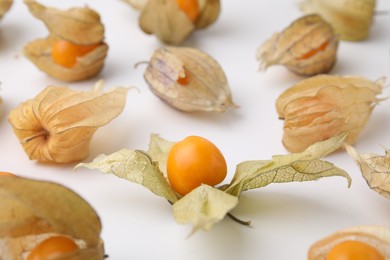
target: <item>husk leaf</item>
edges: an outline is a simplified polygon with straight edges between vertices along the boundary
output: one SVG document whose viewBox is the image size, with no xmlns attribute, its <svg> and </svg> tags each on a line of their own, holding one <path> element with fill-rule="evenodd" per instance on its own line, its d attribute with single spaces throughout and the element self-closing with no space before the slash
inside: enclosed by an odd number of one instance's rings
<svg viewBox="0 0 390 260">
<path fill-rule="evenodd" d="M 355 161 L 359 167 L 363 176 L 367 183 L 370 188 L 378 193 L 384 197 L 390 200 L 390 150 L 385 150 L 385 155 L 369 154 L 360 153 L 356 151 L 356 149 L 349 145 L 345 145 L 347 150 L 350 155 Z"/>
<path fill-rule="evenodd" d="M 175 47 L 158 48 L 152 56 L 144 73 L 144 77 L 152 92 L 168 104 L 176 109 L 187 112 L 198 111 L 208 111 L 223 112 L 230 107 L 236 107 L 232 100 L 232 96 L 227 81 L 225 74 L 218 62 L 205 53 L 193 48 Z M 186 75 L 189 77 L 189 83 L 186 85 L 179 84 L 178 79 Z"/>
<path fill-rule="evenodd" d="M 198 0 L 200 12 L 198 17 L 195 22 L 195 27 L 199 29 L 203 29 L 207 27 L 215 22 L 219 16 L 221 8 L 220 0 Z"/>
<path fill-rule="evenodd" d="M 153 192 L 153 193 L 166 199 L 171 203 L 175 203 L 178 199 L 178 197 L 163 174 L 159 169 L 158 162 L 155 162 L 147 153 L 140 151 L 134 151 L 127 149 L 123 149 L 107 156 L 101 155 L 96 158 L 90 163 L 82 163 L 77 165 L 76 169 L 80 167 L 85 167 L 91 169 L 96 169 L 107 174 L 113 174 L 119 177 L 141 185 Z"/>
<path fill-rule="evenodd" d="M 187 194 L 173 205 L 173 213 L 176 221 L 181 224 L 185 224 L 189 223 L 192 224 L 192 234 L 201 229 L 207 231 L 211 229 L 213 225 L 221 221 L 229 211 L 231 211 L 238 203 L 238 198 L 207 185 L 202 185 Z"/>
<path fill-rule="evenodd" d="M 320 158 L 340 148 L 347 136 L 347 132 L 334 137 L 322 142 L 316 143 L 309 147 L 302 153 L 283 155 L 274 155 L 272 160 L 264 161 L 246 161 L 237 165 L 236 172 L 231 183 L 223 189 L 228 193 L 235 196 L 239 196 L 242 192 L 250 189 L 254 189 L 262 187 L 272 183 L 277 183 L 299 181 L 299 182 L 317 180 L 324 177 L 337 176 L 345 177 L 348 181 L 348 187 L 351 183 L 351 179 L 347 172 L 335 166 L 331 163 L 326 161 L 320 160 Z"/>
<path fill-rule="evenodd" d="M 13 176 L 0 176 L 0 258 L 5 259 L 22 259 L 22 254 L 27 252 L 33 248 L 38 242 L 50 236 L 57 235 L 63 235 L 68 236 L 75 240 L 82 248 L 69 255 L 66 259 L 83 259 L 87 256 L 91 259 L 104 259 L 104 251 L 102 242 L 100 238 L 101 226 L 100 220 L 94 209 L 83 199 L 78 195 L 69 189 L 59 184 L 45 181 L 34 180 Z"/>
<path fill-rule="evenodd" d="M 107 124 L 121 113 L 125 105 L 128 88 L 120 87 L 112 89 L 106 93 L 102 92 L 103 82 L 98 82 L 95 89 L 90 91 L 78 91 L 63 87 L 50 86 L 45 89 L 34 98 L 21 104 L 10 113 L 8 119 L 28 156 L 32 160 L 43 162 L 67 163 L 85 159 L 89 153 L 89 143 L 95 131 L 100 127 Z"/>
</svg>

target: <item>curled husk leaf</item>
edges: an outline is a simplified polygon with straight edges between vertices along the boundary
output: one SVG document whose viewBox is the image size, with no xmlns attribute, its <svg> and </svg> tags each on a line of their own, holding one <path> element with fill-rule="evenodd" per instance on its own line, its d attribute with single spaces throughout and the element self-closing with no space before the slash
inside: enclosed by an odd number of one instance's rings
<svg viewBox="0 0 390 260">
<path fill-rule="evenodd" d="M 377 192 L 385 198 L 390 199 L 390 150 L 386 150 L 383 156 L 375 154 L 365 154 L 357 152 L 352 146 L 346 145 L 346 148 L 348 152 L 356 162 L 359 167 L 361 171 L 363 176 L 370 188 Z"/>
<path fill-rule="evenodd" d="M 65 236 L 70 238 L 76 242 L 80 249 L 66 255 L 66 259 L 78 260 L 89 259 L 97 260 L 104 259 L 104 248 L 103 243 L 100 237 L 101 229 L 101 225 L 100 218 L 92 207 L 82 198 L 71 190 L 59 184 L 45 181 L 40 181 L 14 176 L 0 176 L 0 259 L 24 259 L 34 247 L 42 241 L 52 236 Z"/>
<path fill-rule="evenodd" d="M 211 57 L 205 53 L 193 48 L 175 47 L 165 47 L 156 50 L 150 60 L 144 74 L 144 77 L 152 92 L 168 104 L 177 109 L 183 111 L 210 111 L 223 112 L 230 107 L 236 107 L 232 100 L 231 92 L 224 72 L 218 63 Z"/>
<path fill-rule="evenodd" d="M 199 14 L 195 21 L 191 21 L 185 13 L 181 10 L 180 10 L 176 0 L 148 0 L 142 9 L 139 21 L 140 27 L 145 33 L 154 34 L 163 42 L 169 44 L 177 45 L 184 41 L 194 30 L 205 28 L 215 22 L 220 12 L 220 0 L 198 0 Z"/>
<path fill-rule="evenodd" d="M 104 41 L 104 27 L 97 12 L 87 7 L 79 8 L 72 8 L 68 10 L 61 10 L 44 6 L 33 0 L 25 0 L 25 3 L 28 7 L 31 13 L 37 18 L 43 21 L 49 31 L 49 35 L 45 38 L 32 41 L 25 46 L 23 51 L 25 56 L 40 69 L 52 77 L 64 81 L 77 81 L 87 79 L 92 77 L 99 73 L 103 67 L 105 58 L 108 50 L 108 46 Z M 52 57 L 52 45 L 59 40 L 64 40 L 73 44 L 83 46 L 88 46 L 97 44 L 98 46 L 82 56 L 78 57 L 75 65 L 69 68 L 56 63 Z"/>
<path fill-rule="evenodd" d="M 0 19 L 2 19 L 6 12 L 9 10 L 13 3 L 13 0 L 0 0 Z"/>
<path fill-rule="evenodd" d="M 344 241 L 358 241 L 366 244 L 374 248 L 386 259 L 390 259 L 390 228 L 386 226 L 372 225 L 368 225 L 366 226 L 357 226 L 344 229 L 338 231 L 320 240 L 315 243 L 309 248 L 308 255 L 308 260 L 326 260 L 328 252 L 336 245 Z"/>
<path fill-rule="evenodd" d="M 320 15 L 334 27 L 335 31 L 339 36 L 341 40 L 354 41 L 358 41 L 366 39 L 368 37 L 374 14 L 376 4 L 376 0 L 358 0 L 360 1 L 352 0 L 304 0 L 301 4 L 301 9 L 306 13 L 316 13 Z"/>
<path fill-rule="evenodd" d="M 357 140 L 358 136 L 366 124 L 374 107 L 381 100 L 377 97 L 382 91 L 384 83 L 384 77 L 376 81 L 371 81 L 362 77 L 354 76 L 342 76 L 319 75 L 300 82 L 283 92 L 276 101 L 276 107 L 279 118 L 284 119 L 284 126 L 283 143 L 287 150 L 291 152 L 298 152 L 302 151 L 315 142 L 321 141 L 344 132 L 348 132 L 347 143 L 352 144 Z"/>
<path fill-rule="evenodd" d="M 279 64 L 285 65 L 289 69 L 297 74 L 309 76 L 328 72 L 335 64 L 338 45 L 338 38 L 335 34 L 332 27 L 317 14 L 302 17 L 295 21 L 288 27 L 279 33 L 275 33 L 270 39 L 264 42 L 258 50 L 257 54 L 257 58 L 261 63 L 260 69 L 265 70 L 272 65 Z"/>
<path fill-rule="evenodd" d="M 31 160 L 36 160 L 40 162 L 46 162 L 65 163 L 83 160 L 89 155 L 89 144 L 95 131 L 100 127 L 107 124 L 121 113 L 125 105 L 128 88 L 120 87 L 112 89 L 104 94 L 102 91 L 103 84 L 100 80 L 96 85 L 95 89 L 90 91 L 77 91 L 66 87 L 50 86 L 45 89 L 34 98 L 21 104 L 10 113 L 8 119 L 13 128 L 14 132 L 19 139 L 25 151 Z"/>
<path fill-rule="evenodd" d="M 134 183 L 140 184 L 155 194 L 168 200 L 173 206 L 173 213 L 176 221 L 183 224 L 191 223 L 193 227 L 192 233 L 198 230 L 208 230 L 215 224 L 222 220 L 238 203 L 239 195 L 244 191 L 263 187 L 271 183 L 291 182 L 300 181 L 298 182 L 317 180 L 324 177 L 337 176 L 346 177 L 350 186 L 351 180 L 347 173 L 328 162 L 320 160 L 320 157 L 327 155 L 341 146 L 348 134 L 344 133 L 323 142 L 314 144 L 302 153 L 286 155 L 274 156 L 272 160 L 260 161 L 249 161 L 243 162 L 237 166 L 236 172 L 231 183 L 217 187 L 213 187 L 206 185 L 199 186 L 182 197 L 175 193 L 166 176 L 166 167 L 168 154 L 175 143 L 166 140 L 156 135 L 151 136 L 148 152 L 136 150 L 123 149 L 110 155 L 100 155 L 91 162 L 78 164 L 76 168 L 83 167 L 100 170 L 102 173 L 113 174 Z"/>
</svg>

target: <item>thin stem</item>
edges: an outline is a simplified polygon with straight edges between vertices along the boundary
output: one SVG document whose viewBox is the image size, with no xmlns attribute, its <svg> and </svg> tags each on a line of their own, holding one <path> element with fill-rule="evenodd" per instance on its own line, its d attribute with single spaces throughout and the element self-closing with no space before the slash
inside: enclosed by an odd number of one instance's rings
<svg viewBox="0 0 390 260">
<path fill-rule="evenodd" d="M 245 221 L 238 218 L 233 215 L 229 212 L 228 214 L 227 212 L 227 216 L 233 220 L 234 221 L 240 224 L 245 226 L 249 226 L 251 225 L 251 221 Z"/>
</svg>

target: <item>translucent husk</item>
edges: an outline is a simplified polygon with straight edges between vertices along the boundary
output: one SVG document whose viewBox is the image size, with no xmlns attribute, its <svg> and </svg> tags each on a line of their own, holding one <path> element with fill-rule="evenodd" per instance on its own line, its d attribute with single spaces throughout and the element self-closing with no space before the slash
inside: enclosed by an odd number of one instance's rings
<svg viewBox="0 0 390 260">
<path fill-rule="evenodd" d="M 276 33 L 268 40 L 262 44 L 257 53 L 257 58 L 261 63 L 260 69 L 264 70 L 273 65 L 280 64 L 284 65 L 292 71 L 298 74 L 309 76 L 328 72 L 333 66 L 336 61 L 336 56 L 338 44 L 338 38 L 335 34 L 332 27 L 318 15 L 308 15 L 298 19 L 280 33 Z"/>
<path fill-rule="evenodd" d="M 373 247 L 377 250 L 383 255 L 385 259 L 390 259 L 390 228 L 385 226 L 370 225 L 368 226 L 358 226 L 340 230 L 318 241 L 311 246 L 308 252 L 308 260 L 325 260 L 328 253 L 331 248 L 340 243 L 348 240 L 359 241 L 369 245 Z"/>
<path fill-rule="evenodd" d="M 231 107 L 236 107 L 232 100 L 232 96 L 227 81 L 225 74 L 220 66 L 215 60 L 205 53 L 193 48 L 175 47 L 158 48 L 154 53 L 149 62 L 144 74 L 145 79 L 153 93 L 167 103 L 178 110 L 190 112 L 191 111 L 213 111 L 222 112 Z M 177 81 L 183 77 L 189 77 L 188 84 L 182 85 Z"/>
<path fill-rule="evenodd" d="M 36 160 L 42 162 L 66 163 L 83 160 L 89 155 L 89 144 L 95 131 L 100 127 L 107 124 L 121 113 L 125 104 L 128 88 L 120 87 L 112 89 L 105 93 L 102 92 L 103 82 L 98 82 L 94 90 L 88 91 L 77 91 L 64 87 L 50 86 L 45 89 L 34 98 L 21 104 L 10 113 L 8 119 L 21 143 L 25 151 L 31 160 Z"/>
<path fill-rule="evenodd" d="M 43 6 L 34 0 L 25 0 L 26 4 L 33 15 L 44 22 L 50 34 L 46 38 L 34 40 L 26 45 L 24 49 L 24 55 L 40 69 L 52 77 L 65 81 L 77 81 L 87 79 L 92 77 L 99 73 L 103 67 L 105 58 L 108 51 L 108 45 L 103 42 L 104 38 L 104 27 L 100 20 L 100 15 L 88 7 L 78 8 L 73 8 L 65 11 Z M 65 40 L 77 45 L 84 45 L 101 44 L 85 55 L 77 58 L 77 62 L 73 67 L 69 68 L 65 67 L 54 62 L 51 55 L 53 43 L 59 40 Z"/>
<path fill-rule="evenodd" d="M 360 1 L 352 0 L 304 0 L 301 4 L 301 9 L 306 13 L 318 13 L 333 26 L 337 34 L 339 34 L 341 40 L 356 41 L 364 40 L 368 37 L 374 14 L 376 4 L 376 0 L 358 0 Z"/>
<path fill-rule="evenodd" d="M 11 7 L 13 3 L 13 0 L 0 0 L 0 19 L 2 19 L 5 14 Z"/>
<path fill-rule="evenodd" d="M 82 198 L 71 190 L 59 184 L 43 181 L 34 180 L 15 176 L 0 176 L 0 259 L 24 259 L 37 244 L 51 236 L 59 235 L 68 237 L 75 241 L 78 245 L 80 249 L 65 255 L 59 259 L 70 259 L 74 260 L 91 259 L 95 260 L 104 259 L 104 247 L 103 242 L 100 237 L 101 227 L 101 223 L 99 217 L 91 206 Z"/>
<path fill-rule="evenodd" d="M 163 42 L 169 44 L 177 45 L 183 42 L 194 30 L 205 28 L 214 23 L 218 16 L 220 11 L 220 0 L 199 0 L 199 15 L 193 23 L 182 10 L 180 10 L 175 0 L 149 0 L 146 4 L 134 3 L 134 5 L 142 7 L 139 23 L 141 28 L 145 33 L 154 34 Z"/>
<path fill-rule="evenodd" d="M 384 78 L 375 81 L 371 81 L 362 77 L 354 76 L 348 76 L 344 77 L 325 75 L 320 75 L 302 81 L 288 89 L 279 96 L 276 102 L 276 107 L 279 117 L 284 120 L 284 126 L 283 143 L 287 150 L 291 152 L 298 152 L 302 151 L 311 144 L 324 140 L 344 132 L 348 132 L 347 143 L 352 144 L 356 141 L 360 133 L 368 121 L 372 111 L 375 106 L 380 100 L 377 96 L 381 93 L 384 83 Z"/>
</svg>

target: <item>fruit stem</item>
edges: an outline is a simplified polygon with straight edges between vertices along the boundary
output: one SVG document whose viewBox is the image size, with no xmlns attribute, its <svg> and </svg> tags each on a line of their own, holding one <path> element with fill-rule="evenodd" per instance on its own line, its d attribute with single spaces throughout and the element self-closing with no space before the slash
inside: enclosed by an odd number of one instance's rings
<svg viewBox="0 0 390 260">
<path fill-rule="evenodd" d="M 227 212 L 227 216 L 233 220 L 234 221 L 240 224 L 245 226 L 249 226 L 251 225 L 251 221 L 245 221 L 238 218 L 233 215 L 229 212 L 228 214 Z"/>
</svg>

